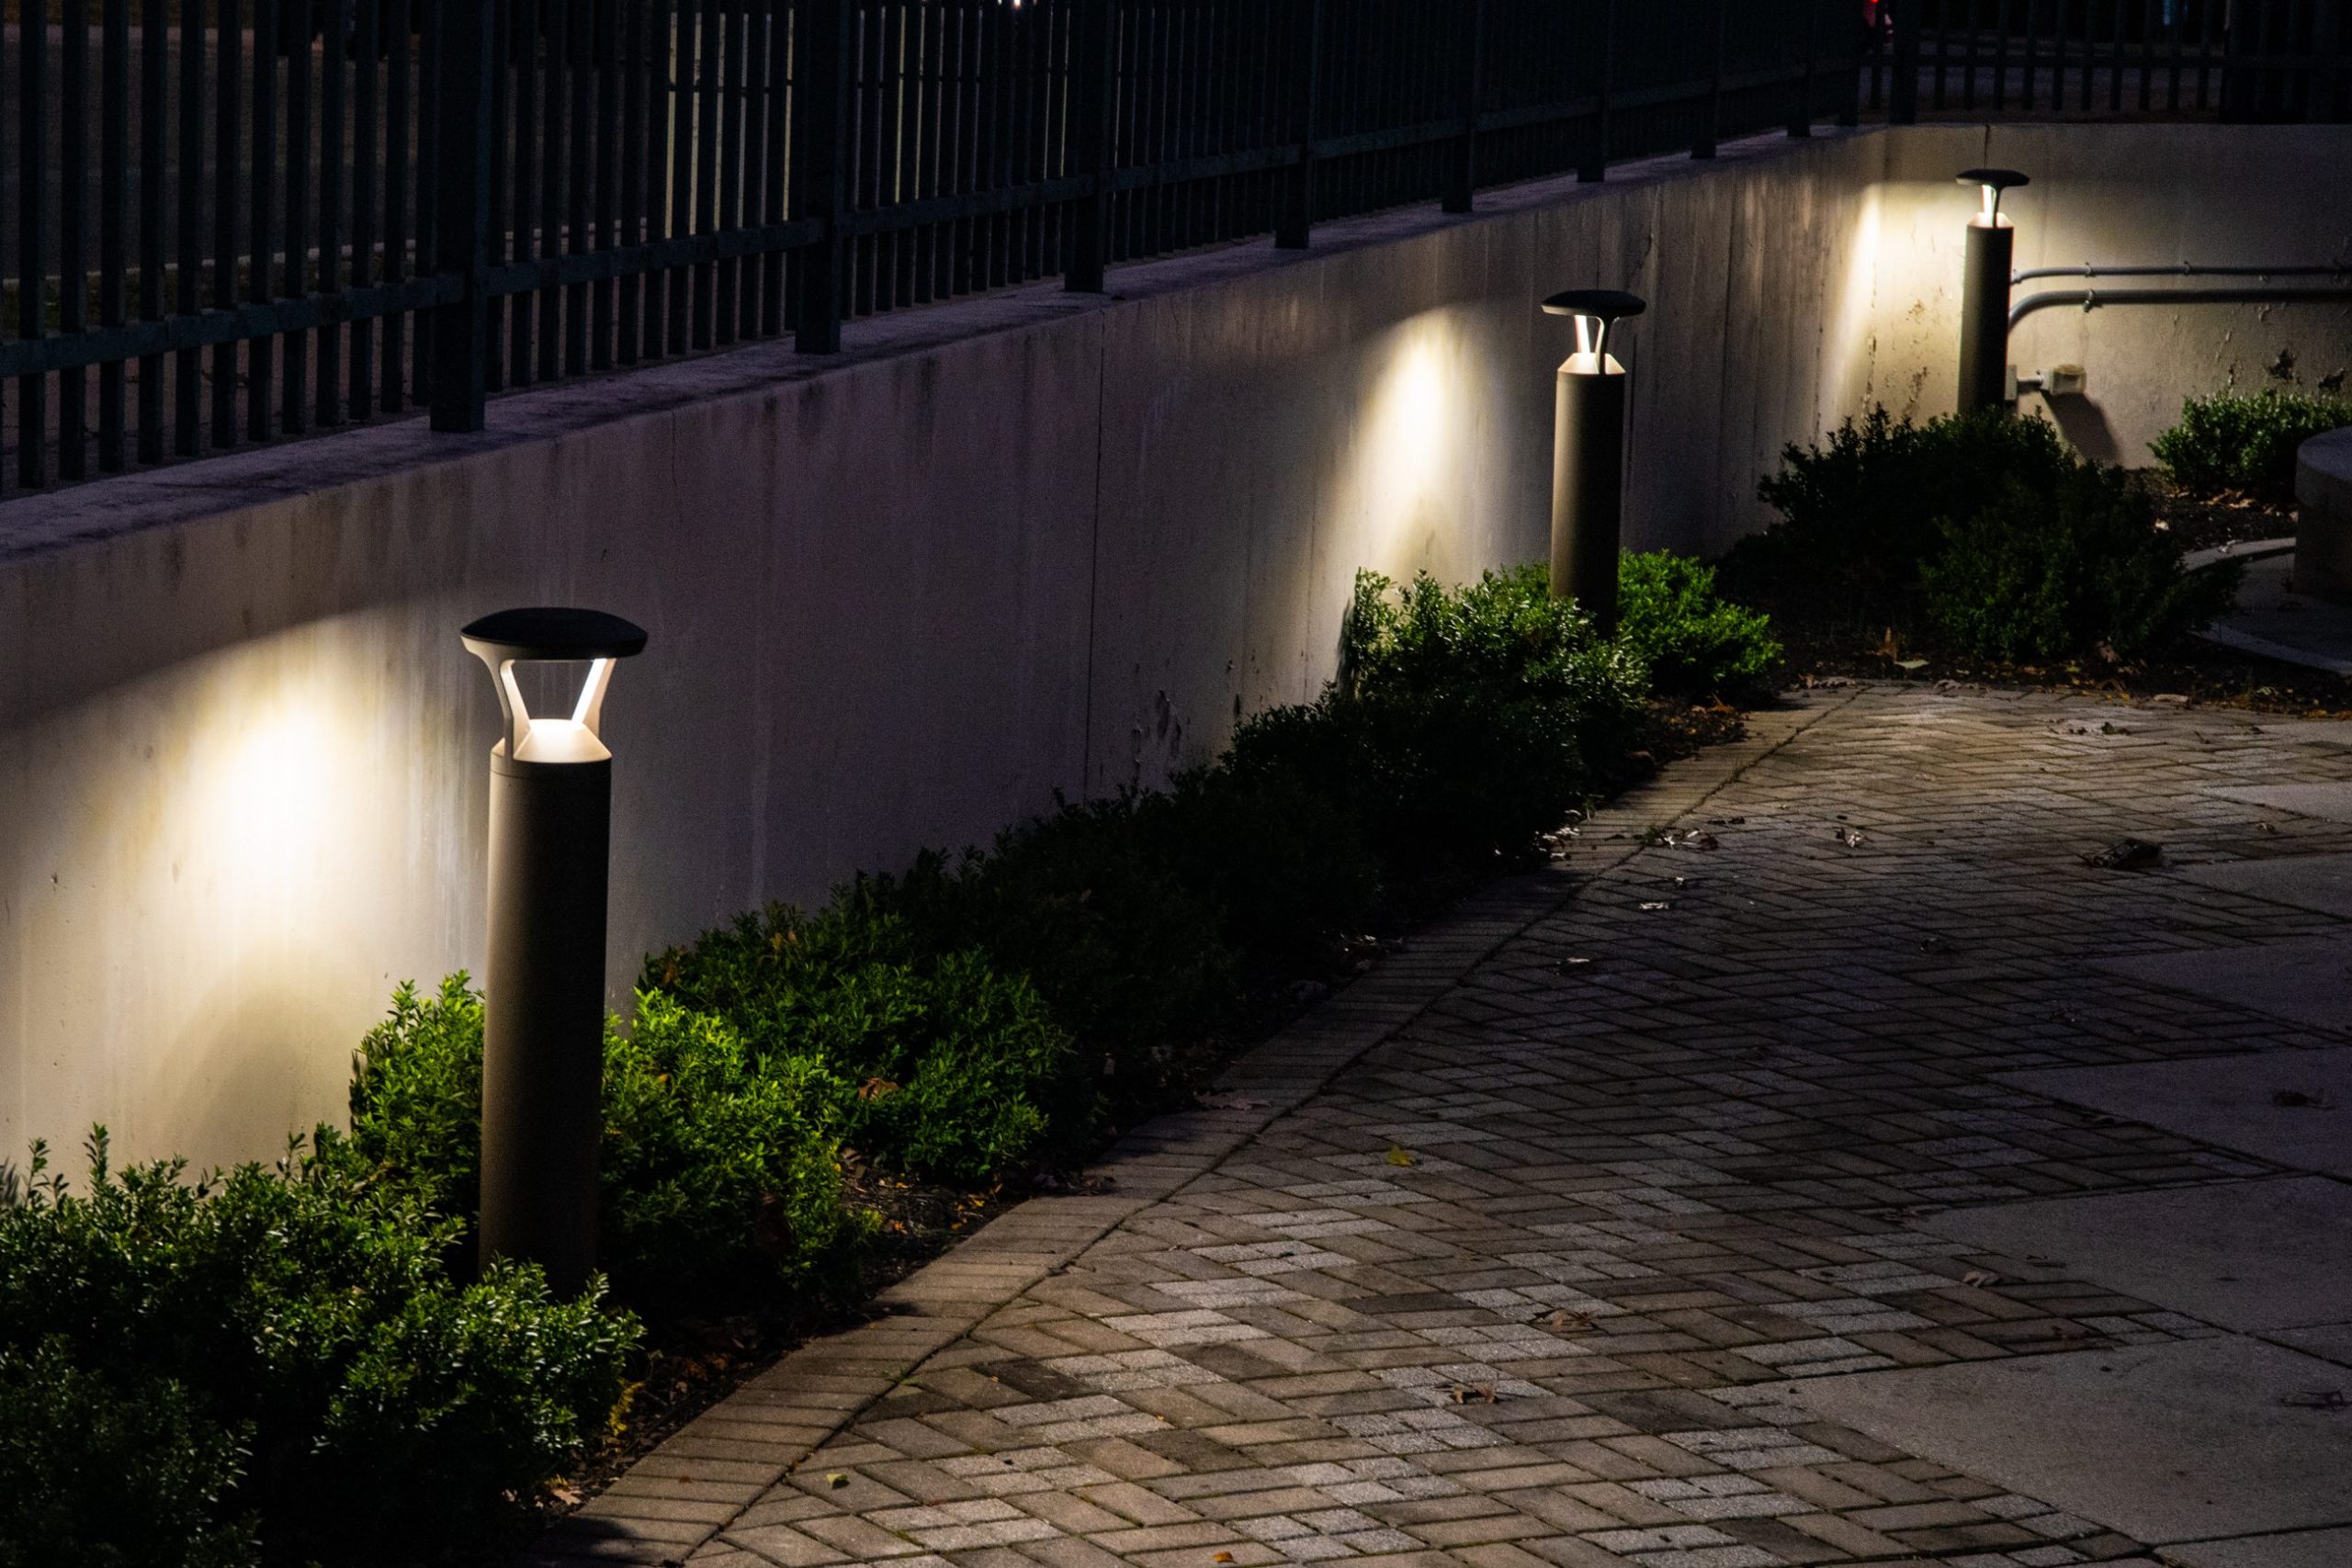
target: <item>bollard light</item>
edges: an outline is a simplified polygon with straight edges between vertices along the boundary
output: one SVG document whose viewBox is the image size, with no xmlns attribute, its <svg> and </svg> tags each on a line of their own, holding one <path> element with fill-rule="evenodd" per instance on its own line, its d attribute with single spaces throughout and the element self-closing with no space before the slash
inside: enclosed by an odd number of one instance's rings
<svg viewBox="0 0 2352 1568">
<path fill-rule="evenodd" d="M 2030 184 L 2027 175 L 2007 168 L 1974 168 L 1961 172 L 1957 181 L 1981 188 L 1981 208 L 1967 230 L 1958 384 L 1958 409 L 1962 413 L 2006 405 L 2012 400 L 2007 352 L 2009 301 L 2014 246 L 2014 227 L 1998 210 L 2003 192 Z"/>
<path fill-rule="evenodd" d="M 1604 636 L 1616 630 L 1628 377 L 1624 367 L 1608 350 L 1615 323 L 1644 313 L 1645 302 L 1636 295 L 1614 290 L 1571 290 L 1544 300 L 1544 312 L 1574 318 L 1577 346 L 1556 373 L 1550 582 L 1554 598 L 1571 598 L 1587 610 Z"/>
<path fill-rule="evenodd" d="M 463 627 L 463 645 L 487 665 L 496 684 L 504 730 L 491 754 L 488 949 L 482 1094 L 480 1247 L 483 1263 L 499 1257 L 537 1261 L 560 1292 L 576 1292 L 594 1266 L 612 763 L 601 736 L 602 712 L 615 661 L 641 651 L 647 634 L 617 616 L 575 608 L 523 608 L 494 613 Z M 587 663 L 588 673 L 568 717 L 534 716 L 526 706 L 515 666 L 532 662 Z"/>
</svg>

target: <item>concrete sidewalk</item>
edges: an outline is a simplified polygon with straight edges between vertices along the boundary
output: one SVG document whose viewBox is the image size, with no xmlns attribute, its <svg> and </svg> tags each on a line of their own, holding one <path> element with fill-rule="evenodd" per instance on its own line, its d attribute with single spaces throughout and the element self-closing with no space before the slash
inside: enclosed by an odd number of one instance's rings
<svg viewBox="0 0 2352 1568">
<path fill-rule="evenodd" d="M 806 1348 L 687 1427 L 542 1543 L 537 1560 L 933 1568 L 1202 1568 L 1353 1558 L 1476 1568 L 1752 1568 L 1808 1562 L 2039 1568 L 2086 1561 L 2278 1568 L 2352 1562 L 2352 733 L 2288 719 L 1910 687 L 1816 693 L 1589 823 L 1565 864 L 1498 885 L 1233 1070 L 1209 1109 L 1154 1123 L 1106 1158 L 1107 1193 L 1030 1201 L 893 1292 L 873 1324 Z M 2129 835 L 2165 846 L 2154 870 L 2102 870 L 2083 859 Z"/>
</svg>

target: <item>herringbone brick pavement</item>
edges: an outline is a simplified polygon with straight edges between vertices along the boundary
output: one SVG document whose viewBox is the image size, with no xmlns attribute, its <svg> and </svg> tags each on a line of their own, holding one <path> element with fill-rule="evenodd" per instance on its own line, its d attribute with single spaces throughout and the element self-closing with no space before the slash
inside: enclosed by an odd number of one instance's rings
<svg viewBox="0 0 2352 1568">
<path fill-rule="evenodd" d="M 744 1568 L 888 1562 L 902 1568 L 1197 1568 L 1356 1559 L 1385 1568 L 1724 1568 L 1928 1562 L 1985 1568 L 2152 1562 L 2132 1540 L 1781 1404 L 1761 1385 L 1798 1377 L 2200 1337 L 2210 1326 L 2025 1259 L 1979 1258 L 1908 1223 L 1943 1204 L 2198 1183 L 2268 1170 L 2261 1162 L 2000 1086 L 2001 1071 L 2343 1043 L 2335 1036 L 2099 973 L 2090 960 L 2294 939 L 2343 922 L 2155 874 L 2089 867 L 2081 857 L 2127 835 L 2161 842 L 2173 862 L 2352 849 L 2352 829 L 2220 799 L 2216 787 L 2340 777 L 2346 752 L 2295 738 L 2290 719 L 1913 687 L 1818 693 L 1757 723 L 1755 738 L 1599 815 L 1550 871 L 1502 885 L 1238 1066 L 1208 1111 L 1148 1128 L 1105 1162 L 1117 1196 L 1035 1201 L 892 1295 L 896 1315 L 797 1355 L 682 1434 L 544 1545 L 543 1553 Z"/>
</svg>

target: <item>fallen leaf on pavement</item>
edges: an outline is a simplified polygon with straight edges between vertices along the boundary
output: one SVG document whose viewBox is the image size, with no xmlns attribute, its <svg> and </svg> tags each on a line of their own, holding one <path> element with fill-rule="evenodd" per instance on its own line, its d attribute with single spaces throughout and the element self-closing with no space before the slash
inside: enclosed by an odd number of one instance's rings
<svg viewBox="0 0 2352 1568">
<path fill-rule="evenodd" d="M 2333 1411 L 2352 1407 L 2352 1403 L 2342 1391 L 2335 1389 L 2303 1391 L 2285 1396 L 2279 1401 L 2283 1404 L 2296 1407 Z"/>
<path fill-rule="evenodd" d="M 836 1472 L 828 1473 L 826 1478 L 831 1487 L 837 1489 L 846 1488 L 849 1484 L 849 1476 L 844 1472 Z"/>
<path fill-rule="evenodd" d="M 1977 1288 L 1984 1288 L 1999 1282 L 2001 1276 L 1989 1270 L 1976 1269 L 1964 1274 L 1962 1283 L 1967 1286 Z"/>
<path fill-rule="evenodd" d="M 1390 1165 L 1399 1167 L 1411 1167 L 1418 1164 L 1417 1156 L 1408 1151 L 1398 1145 L 1392 1145 L 1386 1152 L 1385 1158 Z"/>
</svg>

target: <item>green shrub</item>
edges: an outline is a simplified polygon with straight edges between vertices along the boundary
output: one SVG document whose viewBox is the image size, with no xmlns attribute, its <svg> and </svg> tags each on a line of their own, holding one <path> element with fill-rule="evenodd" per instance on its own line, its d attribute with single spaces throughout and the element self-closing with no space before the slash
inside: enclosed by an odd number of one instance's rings
<svg viewBox="0 0 2352 1568">
<path fill-rule="evenodd" d="M 622 1297 L 662 1316 L 722 1305 L 746 1286 L 771 1292 L 778 1286 L 837 1289 L 871 1227 L 872 1215 L 845 1210 L 835 1148 L 844 1083 L 820 1063 L 805 1056 L 754 1055 L 730 1022 L 685 1009 L 658 993 L 642 993 L 629 1031 L 608 1030 L 603 1071 L 605 1131 L 599 1155 L 603 1253 Z"/>
<path fill-rule="evenodd" d="M 389 1016 L 370 1030 L 355 1055 L 347 1100 L 350 1133 L 343 1146 L 348 1155 L 379 1169 L 439 1212 L 469 1222 L 479 1211 L 479 1187 L 483 1000 L 463 971 L 446 977 L 429 998 L 410 980 L 396 987 Z"/>
<path fill-rule="evenodd" d="M 2293 502 L 2296 449 L 2309 437 L 2352 423 L 2352 400 L 2267 389 L 2249 396 L 2232 391 L 2185 400 L 2179 422 L 2154 439 L 2151 448 L 2170 479 L 2191 491 L 2244 491 L 2284 505 Z"/>
<path fill-rule="evenodd" d="M 554 1301 L 536 1268 L 501 1265 L 469 1286 L 452 1281 L 442 1264 L 456 1228 L 389 1186 L 364 1179 L 326 1133 L 319 1154 L 296 1150 L 274 1170 L 250 1166 L 190 1185 L 175 1162 L 110 1171 L 102 1130 L 93 1137 L 87 1194 L 44 1183 L 0 1216 L 0 1338 L 18 1420 L 39 1420 L 43 1402 L 78 1395 L 103 1404 L 76 1439 L 121 1473 L 100 1475 L 66 1449 L 45 1463 L 32 1505 L 90 1532 L 89 1552 L 144 1562 L 142 1533 L 204 1516 L 190 1561 L 233 1561 L 250 1520 L 258 1520 L 268 1558 L 349 1557 L 355 1541 L 391 1557 L 460 1540 L 537 1492 L 608 1422 L 636 1326 L 599 1305 L 600 1284 L 571 1303 Z M 118 1506 L 123 1474 L 154 1474 L 167 1486 L 150 1509 Z"/>
<path fill-rule="evenodd" d="M 1779 523 L 1736 545 L 1724 562 L 1724 581 L 1742 598 L 1758 594 L 1857 625 L 1905 620 L 1923 563 L 1942 547 L 1944 519 L 1973 516 L 2018 486 L 2035 496 L 2051 496 L 2075 462 L 2048 422 L 1994 410 L 1939 418 L 1922 426 L 1894 422 L 1883 407 L 1872 409 L 1859 426 L 1849 419 L 1822 446 L 1785 447 L 1781 471 L 1759 480 L 1758 496 L 1781 514 Z"/>
<path fill-rule="evenodd" d="M 1341 935 L 1361 932 L 1372 919 L 1382 893 L 1379 863 L 1365 842 L 1363 828 L 1344 805 L 1295 770 L 1265 763 L 1246 771 L 1222 763 L 1181 773 L 1144 818 L 1145 829 L 1187 890 L 1215 912 L 1216 927 L 1247 972 L 1259 980 L 1288 981 L 1326 968 Z"/>
<path fill-rule="evenodd" d="M 1715 570 L 1688 557 L 1659 551 L 1626 554 L 1621 558 L 1619 640 L 1645 668 L 1654 690 L 1682 696 L 1751 696 L 1769 694 L 1770 679 L 1782 654 L 1765 615 L 1724 600 L 1715 590 Z"/>
<path fill-rule="evenodd" d="M 645 985 L 687 1007 L 719 1015 L 736 1027 L 755 1063 L 813 1063 L 844 1087 L 838 1102 L 847 1137 L 863 1154 L 916 1175 L 958 1184 L 982 1184 L 1076 1146 L 1093 1128 L 1092 1087 L 1068 1034 L 1027 980 L 998 974 L 980 953 L 962 952 L 924 958 L 907 922 L 876 888 L 853 889 L 813 916 L 779 905 L 648 960 Z"/>
<path fill-rule="evenodd" d="M 831 1281 L 854 1254 L 866 1223 L 844 1212 L 833 1156 L 835 1134 L 852 1087 L 812 1059 L 786 1054 L 754 1056 L 736 1028 L 652 995 L 640 998 L 636 1023 L 626 1034 L 608 1021 L 602 1065 L 605 1132 L 600 1154 L 601 1258 L 621 1298 L 657 1316 L 724 1304 L 743 1292 Z M 461 973 L 426 999 L 409 983 L 396 991 L 391 1016 L 369 1034 L 354 1071 L 350 1156 L 377 1179 L 454 1214 L 472 1213 L 479 1176 L 482 1005 Z"/>
<path fill-rule="evenodd" d="M 2132 660 L 2199 626 L 2227 607 L 2243 563 L 2185 573 L 2177 543 L 2154 528 L 2152 506 L 2143 491 L 2119 471 L 2086 464 L 2067 477 L 2052 498 L 2018 486 L 1968 521 L 1951 526 L 1949 546 L 1924 570 L 1928 613 L 1953 648 L 1989 660 L 2021 662 L 2097 655 L 2119 660 Z"/>
<path fill-rule="evenodd" d="M 1558 825 L 1577 803 L 1600 786 L 1633 736 L 1642 693 L 1640 666 L 1613 644 L 1598 637 L 1581 611 L 1550 597 L 1546 570 L 1532 565 L 1449 591 L 1425 576 L 1402 588 L 1375 574 L 1362 573 L 1342 640 L 1341 680 L 1310 705 L 1271 710 L 1246 721 L 1236 736 L 1228 765 L 1244 782 L 1280 777 L 1340 807 L 1381 864 L 1384 885 L 1407 899 L 1448 889 L 1527 848 L 1536 833 Z"/>
<path fill-rule="evenodd" d="M 205 1418 L 182 1385 L 169 1378 L 148 1376 L 121 1388 L 74 1363 L 70 1341 L 51 1335 L 28 1349 L 0 1346 L 0 1568 L 43 1568 L 68 1562 L 90 1568 L 240 1568 L 258 1556 L 252 1521 L 232 1514 L 226 1496 L 243 1472 L 243 1435 Z"/>
<path fill-rule="evenodd" d="M 1152 1074 L 1151 1053 L 1158 1045 L 1212 1035 L 1227 1025 L 1239 982 L 1236 957 L 1220 932 L 1217 910 L 1184 882 L 1158 837 L 1164 803 L 1157 796 L 1131 790 L 1106 801 L 1058 804 L 1056 811 L 1001 834 L 989 852 L 968 852 L 952 866 L 938 854 L 924 856 L 902 878 L 872 878 L 853 892 L 901 917 L 921 951 L 934 954 L 967 949 L 985 951 L 1001 971 L 1025 976 L 1091 1053 L 1107 1054 L 1132 1088 Z"/>
</svg>

